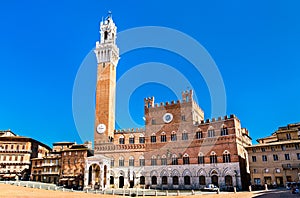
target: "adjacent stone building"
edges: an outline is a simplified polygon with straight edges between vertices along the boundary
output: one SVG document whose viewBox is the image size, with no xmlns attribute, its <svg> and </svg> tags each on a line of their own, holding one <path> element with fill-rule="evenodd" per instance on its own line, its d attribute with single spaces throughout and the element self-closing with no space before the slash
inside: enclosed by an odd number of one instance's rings
<svg viewBox="0 0 300 198">
<path fill-rule="evenodd" d="M 257 140 L 258 144 L 246 147 L 249 155 L 249 159 L 251 179 L 251 183 L 254 185 L 265 185 L 263 184 L 278 186 L 282 186 L 288 182 L 298 182 L 300 174 L 299 170 L 300 168 L 300 123 L 293 124 L 288 124 L 287 126 L 281 127 L 270 136 L 263 138 Z"/>
<path fill-rule="evenodd" d="M 0 180 L 10 180 L 15 179 L 28 180 L 30 176 L 31 170 L 31 159 L 41 157 L 47 154 L 51 149 L 50 147 L 38 141 L 31 138 L 20 136 L 17 135 L 10 130 L 0 131 Z"/>
<path fill-rule="evenodd" d="M 79 189 L 83 189 L 83 182 L 85 170 L 85 164 L 86 158 L 93 154 L 92 150 L 92 146 L 91 142 L 87 142 L 83 144 L 78 144 L 71 142 L 57 142 L 53 144 L 53 149 L 43 157 L 37 158 L 32 159 L 32 173 L 31 178 L 33 181 L 37 181 L 56 184 L 74 188 Z"/>
<path fill-rule="evenodd" d="M 74 144 L 68 148 L 62 150 L 61 153 L 61 159 L 60 180 L 60 184 L 76 188 L 83 189 L 84 183 L 85 164 L 86 162 L 87 157 L 91 156 L 93 155 L 92 148 L 92 144 L 91 142 L 87 142 L 84 144 Z"/>
<path fill-rule="evenodd" d="M 109 188 L 146 187 L 166 189 L 199 189 L 212 182 L 223 189 L 229 189 L 235 187 L 242 189 L 247 189 L 250 181 L 247 161 L 248 156 L 244 146 L 251 146 L 251 139 L 247 130 L 241 126 L 240 120 L 234 115 L 210 119 L 205 119 L 203 111 L 193 99 L 193 90 L 183 91 L 181 100 L 155 104 L 154 97 L 145 98 L 144 102 L 145 120 L 145 129 L 137 129 L 115 130 L 115 100 L 116 78 L 116 69 L 119 58 L 119 50 L 116 44 L 117 29 L 110 15 L 100 23 L 100 41 L 96 43 L 95 52 L 98 64 L 96 92 L 94 144 L 95 156 L 87 158 L 84 184 L 86 188 Z"/>
</svg>

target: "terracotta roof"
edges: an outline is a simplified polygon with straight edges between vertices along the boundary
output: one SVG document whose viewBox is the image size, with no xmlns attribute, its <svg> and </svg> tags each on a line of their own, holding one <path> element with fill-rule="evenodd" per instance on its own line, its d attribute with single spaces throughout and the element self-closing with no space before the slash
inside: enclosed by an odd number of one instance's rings
<svg viewBox="0 0 300 198">
<path fill-rule="evenodd" d="M 268 143 L 263 143 L 250 146 L 246 146 L 246 148 L 260 147 L 265 146 L 272 146 L 285 144 L 300 143 L 300 140 L 288 140 L 286 141 L 280 141 Z"/>
</svg>

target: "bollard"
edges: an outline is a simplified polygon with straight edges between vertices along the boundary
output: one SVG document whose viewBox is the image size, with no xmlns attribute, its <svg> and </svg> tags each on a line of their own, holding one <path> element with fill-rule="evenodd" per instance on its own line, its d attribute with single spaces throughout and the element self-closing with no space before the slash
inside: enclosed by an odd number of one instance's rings
<svg viewBox="0 0 300 198">
<path fill-rule="evenodd" d="M 25 186 L 28 187 L 28 183 L 27 182 Z"/>
<path fill-rule="evenodd" d="M 40 184 L 39 189 L 41 189 L 42 188 Z"/>
<path fill-rule="evenodd" d="M 155 196 L 157 196 L 157 190 L 155 190 Z"/>
<path fill-rule="evenodd" d="M 54 190 L 57 191 L 57 186 L 55 186 Z"/>
<path fill-rule="evenodd" d="M 234 189 L 234 193 L 238 192 L 237 191 L 235 186 Z"/>
<path fill-rule="evenodd" d="M 125 196 L 125 189 L 123 189 L 123 196 Z"/>
<path fill-rule="evenodd" d="M 129 196 L 131 196 L 131 188 L 129 191 Z"/>
<path fill-rule="evenodd" d="M 145 190 L 142 191 L 142 195 L 144 198 L 145 194 Z"/>
<path fill-rule="evenodd" d="M 104 194 L 106 194 L 106 190 L 104 188 L 103 193 Z"/>
<path fill-rule="evenodd" d="M 48 190 L 50 190 L 50 186 L 48 186 Z"/>
<path fill-rule="evenodd" d="M 166 190 L 166 196 L 168 196 L 168 190 Z"/>
<path fill-rule="evenodd" d="M 136 196 L 138 197 L 139 196 L 138 193 L 138 188 L 136 188 Z"/>
<path fill-rule="evenodd" d="M 265 186 L 265 190 L 268 190 L 268 187 L 266 183 Z"/>
<path fill-rule="evenodd" d="M 86 189 L 86 193 L 88 193 L 88 189 Z"/>
<path fill-rule="evenodd" d="M 177 196 L 180 196 L 180 192 L 181 191 L 177 190 Z"/>
<path fill-rule="evenodd" d="M 35 185 L 33 184 L 32 188 L 35 188 Z"/>
<path fill-rule="evenodd" d="M 114 189 L 112 189 L 112 195 L 115 195 Z"/>
<path fill-rule="evenodd" d="M 216 192 L 217 194 L 221 194 L 220 193 L 219 187 Z"/>
<path fill-rule="evenodd" d="M 63 186 L 62 190 L 64 193 L 65 190 Z"/>
<path fill-rule="evenodd" d="M 252 190 L 251 184 L 249 187 L 249 192 L 253 191 Z"/>
<path fill-rule="evenodd" d="M 195 193 L 193 189 L 192 188 L 191 194 L 194 195 L 195 195 Z"/>
<path fill-rule="evenodd" d="M 97 194 L 97 188 L 95 191 L 95 194 Z"/>
</svg>

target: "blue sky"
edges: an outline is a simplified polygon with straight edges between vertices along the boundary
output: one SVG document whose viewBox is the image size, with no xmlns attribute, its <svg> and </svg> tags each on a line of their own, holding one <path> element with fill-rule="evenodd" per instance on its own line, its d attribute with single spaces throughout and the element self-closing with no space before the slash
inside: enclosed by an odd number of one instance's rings
<svg viewBox="0 0 300 198">
<path fill-rule="evenodd" d="M 115 1 L 22 1 L 11 0 L 0 2 L 0 24 L 1 30 L 0 47 L 0 129 L 11 129 L 17 134 L 32 137 L 49 145 L 57 141 L 72 141 L 81 142 L 75 127 L 72 112 L 72 98 L 73 84 L 78 70 L 84 58 L 94 46 L 99 37 L 99 23 L 110 9 L 119 31 L 142 26 L 161 26 L 176 29 L 192 37 L 204 46 L 216 63 L 222 75 L 227 94 L 227 114 L 236 114 L 242 122 L 243 127 L 248 128 L 253 139 L 269 135 L 280 126 L 299 121 L 300 107 L 299 103 L 300 93 L 299 86 L 300 60 L 299 56 L 300 36 L 300 17 L 298 1 L 187 1 L 131 1 L 127 2 Z M 118 76 L 135 65 L 145 62 L 154 61 L 172 65 L 186 75 L 197 88 L 198 99 L 201 107 L 205 110 L 207 119 L 210 117 L 211 107 L 210 95 L 203 80 L 196 81 L 189 69 L 189 63 L 181 57 L 166 51 L 157 49 L 140 49 L 123 55 L 118 66 Z M 143 108 L 143 98 L 154 95 L 157 102 L 173 100 L 175 96 L 167 88 L 154 83 L 141 86 L 133 93 L 128 106 L 132 117 L 137 123 L 142 124 Z"/>
</svg>

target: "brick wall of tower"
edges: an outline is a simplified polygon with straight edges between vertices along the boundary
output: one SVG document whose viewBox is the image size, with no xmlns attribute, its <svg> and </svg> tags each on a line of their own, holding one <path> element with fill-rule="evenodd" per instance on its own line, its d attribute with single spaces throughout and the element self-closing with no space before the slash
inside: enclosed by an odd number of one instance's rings
<svg viewBox="0 0 300 198">
<path fill-rule="evenodd" d="M 95 124 L 94 137 L 95 145 L 98 145 L 99 143 L 108 142 L 108 137 L 113 137 L 113 132 L 115 128 L 115 91 L 116 75 L 115 66 L 110 63 L 100 63 L 98 66 L 97 82 L 96 91 L 96 101 Z M 106 124 L 106 130 L 103 134 L 99 134 L 96 129 L 99 123 Z"/>
</svg>

